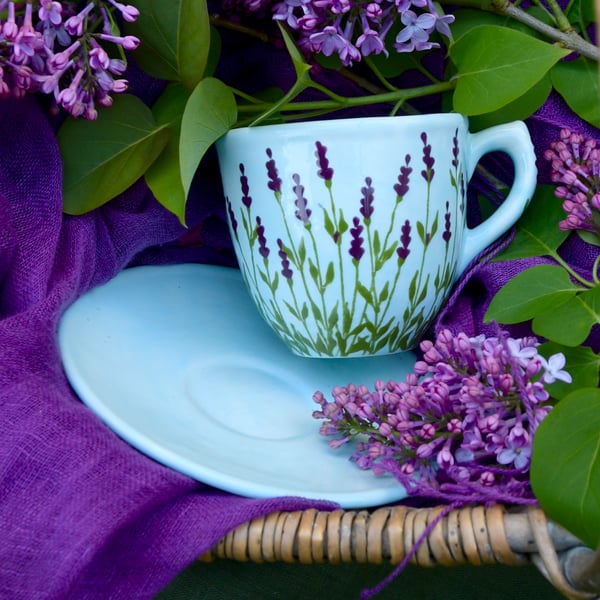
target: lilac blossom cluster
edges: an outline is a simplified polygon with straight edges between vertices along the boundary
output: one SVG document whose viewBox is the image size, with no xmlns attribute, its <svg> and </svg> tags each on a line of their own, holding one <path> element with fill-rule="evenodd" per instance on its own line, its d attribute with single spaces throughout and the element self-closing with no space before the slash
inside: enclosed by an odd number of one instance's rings
<svg viewBox="0 0 600 600">
<path fill-rule="evenodd" d="M 126 90 L 129 84 L 122 76 L 126 68 L 125 52 L 136 49 L 140 41 L 135 36 L 119 36 L 117 18 L 131 23 L 137 19 L 139 12 L 134 6 L 123 4 L 115 0 L 96 0 L 88 2 L 77 2 L 46 0 L 19 2 L 0 0 L 0 99 L 11 96 L 21 97 L 28 93 L 40 92 L 53 96 L 56 103 L 73 116 L 94 119 L 98 116 L 96 106 L 106 107 L 112 105 L 112 95 Z"/>
<path fill-rule="evenodd" d="M 527 504 L 535 501 L 529 482 L 529 468 L 535 429 L 551 409 L 549 394 L 544 385 L 556 380 L 571 381 L 570 375 L 564 370 L 565 358 L 559 353 L 547 360 L 537 351 L 538 341 L 532 337 L 513 339 L 499 332 L 498 337 L 469 337 L 463 333 L 455 334 L 443 329 L 434 341 L 421 342 L 423 356 L 403 382 L 376 382 L 373 390 L 354 384 L 333 388 L 333 401 L 328 401 L 321 392 L 316 392 L 313 399 L 321 406 L 312 415 L 324 421 L 319 432 L 330 438 L 330 447 L 337 448 L 349 442 L 357 442 L 352 459 L 361 469 L 372 469 L 376 474 L 391 473 L 403 484 L 409 494 L 455 502 L 503 502 Z"/>
<path fill-rule="evenodd" d="M 369 55 L 388 54 L 386 44 L 388 35 L 397 23 L 401 25 L 392 45 L 397 52 L 421 51 L 439 47 L 439 43 L 432 40 L 432 35 L 436 32 L 444 36 L 450 36 L 449 24 L 454 21 L 453 15 L 440 15 L 431 0 L 282 0 L 273 7 L 274 19 L 284 22 L 300 34 L 300 46 L 306 51 L 330 56 L 336 53 L 344 65 L 348 66 Z"/>
<path fill-rule="evenodd" d="M 600 234 L 600 150 L 596 146 L 596 141 L 563 128 L 560 133 L 560 140 L 552 143 L 543 156 L 551 163 L 551 176 L 553 181 L 560 184 L 555 191 L 555 195 L 563 201 L 563 208 L 567 214 L 566 218 L 559 223 L 560 229 L 564 231 L 571 230 L 580 230 Z"/>
</svg>

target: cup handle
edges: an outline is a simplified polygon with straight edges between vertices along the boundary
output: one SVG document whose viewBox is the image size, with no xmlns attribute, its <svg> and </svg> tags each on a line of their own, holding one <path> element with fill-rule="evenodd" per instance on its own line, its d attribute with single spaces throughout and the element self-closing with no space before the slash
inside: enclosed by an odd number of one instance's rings
<svg viewBox="0 0 600 600">
<path fill-rule="evenodd" d="M 471 147 L 467 154 L 469 162 L 466 171 L 470 181 L 477 164 L 483 155 L 495 151 L 505 152 L 512 159 L 515 174 L 511 190 L 506 198 L 490 217 L 476 227 L 465 230 L 461 255 L 457 264 L 457 276 L 463 273 L 474 258 L 515 224 L 522 214 L 534 193 L 537 182 L 536 158 L 532 142 L 526 126 L 521 120 L 510 123 L 495 126 L 474 134 L 468 134 Z"/>
</svg>

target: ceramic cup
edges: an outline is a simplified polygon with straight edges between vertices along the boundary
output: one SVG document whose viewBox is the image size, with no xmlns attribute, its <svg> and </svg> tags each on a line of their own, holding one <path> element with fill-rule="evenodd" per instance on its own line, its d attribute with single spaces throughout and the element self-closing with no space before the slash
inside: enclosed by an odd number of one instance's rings
<svg viewBox="0 0 600 600">
<path fill-rule="evenodd" d="M 420 116 L 376 117 L 263 126 L 232 130 L 216 143 L 234 246 L 246 286 L 264 319 L 296 354 L 309 357 L 353 357 L 396 353 L 413 347 L 442 306 L 456 280 L 475 256 L 518 221 L 536 186 L 535 154 L 527 129 L 521 121 L 470 134 L 466 117 L 454 113 Z M 474 229 L 466 226 L 466 187 L 481 156 L 492 151 L 506 152 L 514 163 L 515 177 L 508 197 L 488 219 Z"/>
</svg>

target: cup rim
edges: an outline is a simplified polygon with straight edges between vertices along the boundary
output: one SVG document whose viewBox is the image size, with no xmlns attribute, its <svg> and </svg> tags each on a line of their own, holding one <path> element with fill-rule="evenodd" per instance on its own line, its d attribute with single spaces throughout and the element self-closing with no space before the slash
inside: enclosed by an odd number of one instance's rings
<svg viewBox="0 0 600 600">
<path fill-rule="evenodd" d="M 307 128 L 314 128 L 321 132 L 325 129 L 332 131 L 344 129 L 349 121 L 355 127 L 384 124 L 389 127 L 391 125 L 390 121 L 398 119 L 406 123 L 413 124 L 423 120 L 428 122 L 422 127 L 429 127 L 437 121 L 444 122 L 448 125 L 453 123 L 458 124 L 464 124 L 468 129 L 468 119 L 464 114 L 453 112 L 446 113 L 428 113 L 420 115 L 395 115 L 348 117 L 291 122 L 239 127 L 230 130 L 220 139 L 236 137 L 243 135 L 252 135 L 261 132 L 265 134 L 276 131 L 280 134 L 288 132 L 292 133 Z"/>
</svg>

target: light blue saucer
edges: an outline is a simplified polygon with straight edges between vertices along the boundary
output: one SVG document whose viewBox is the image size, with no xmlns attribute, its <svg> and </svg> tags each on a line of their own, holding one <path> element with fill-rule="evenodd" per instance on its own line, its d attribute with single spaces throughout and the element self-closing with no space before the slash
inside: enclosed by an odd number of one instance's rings
<svg viewBox="0 0 600 600">
<path fill-rule="evenodd" d="M 328 398 L 333 386 L 352 382 L 372 387 L 376 379 L 403 379 L 415 361 L 411 353 L 369 358 L 339 359 L 302 358 L 292 354 L 263 321 L 249 297 L 237 270 L 205 265 L 188 264 L 171 266 L 147 266 L 125 270 L 110 282 L 84 295 L 67 310 L 59 326 L 59 343 L 66 375 L 82 401 L 122 438 L 153 459 L 205 483 L 233 493 L 253 497 L 292 495 L 337 502 L 344 508 L 370 507 L 404 499 L 406 492 L 392 476 L 379 477 L 359 469 L 348 460 L 350 449 L 332 450 L 318 431 L 321 422 L 312 418 L 314 391 L 321 390 Z"/>
</svg>

